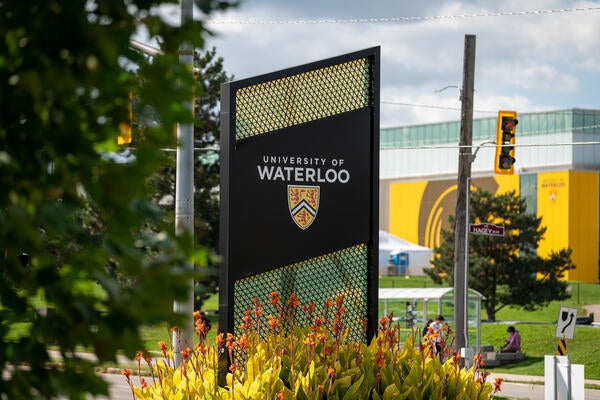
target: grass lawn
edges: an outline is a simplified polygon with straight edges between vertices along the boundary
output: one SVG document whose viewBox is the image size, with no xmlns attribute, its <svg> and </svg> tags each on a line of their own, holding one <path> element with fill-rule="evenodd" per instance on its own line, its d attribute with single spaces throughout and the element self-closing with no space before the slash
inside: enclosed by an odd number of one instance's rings
<svg viewBox="0 0 600 400">
<path fill-rule="evenodd" d="M 481 343 L 493 345 L 497 348 L 501 346 L 508 335 L 506 329 L 509 323 L 514 325 L 520 332 L 522 339 L 522 351 L 527 354 L 527 359 L 521 362 L 493 368 L 489 371 L 544 376 L 544 355 L 555 355 L 559 339 L 555 338 L 556 322 L 561 306 L 575 307 L 579 309 L 579 316 L 585 316 L 582 306 L 588 304 L 600 304 L 600 285 L 575 282 L 571 282 L 570 287 L 571 298 L 566 300 L 552 302 L 545 308 L 535 311 L 529 311 L 508 307 L 501 310 L 497 313 L 497 323 L 482 323 L 481 330 Z M 575 331 L 573 340 L 567 343 L 567 352 L 573 364 L 581 364 L 585 366 L 585 379 L 600 379 L 600 346 L 595 345 L 600 342 L 600 328 L 582 325 L 577 325 Z M 382 277 L 380 281 L 380 287 L 438 287 L 427 277 L 413 277 L 409 279 L 394 277 Z M 442 305 L 442 314 L 452 319 L 453 307 L 445 301 Z M 405 312 L 405 302 L 397 302 L 394 310 L 394 315 L 404 316 Z M 437 312 L 437 302 L 432 302 L 428 307 L 429 314 Z M 475 331 L 470 329 L 470 342 L 475 343 Z M 384 310 L 380 304 L 380 314 Z M 483 310 L 482 318 L 487 318 Z"/>
<path fill-rule="evenodd" d="M 535 311 L 526 311 L 507 307 L 497 313 L 498 323 L 481 323 L 481 344 L 492 344 L 496 348 L 502 344 L 508 335 L 506 329 L 509 323 L 514 324 L 522 335 L 522 348 L 527 357 L 524 361 L 490 369 L 489 371 L 544 376 L 544 356 L 556 354 L 557 342 L 555 336 L 556 322 L 561 305 L 580 308 L 579 316 L 585 315 L 581 306 L 588 304 L 600 304 L 600 285 L 572 282 L 570 288 L 571 298 L 560 302 L 553 302 L 546 308 Z M 585 366 L 585 379 L 600 379 L 600 340 L 600 328 L 577 324 L 573 340 L 567 343 L 567 352 L 573 364 L 581 364 Z M 380 281 L 380 287 L 439 287 L 426 277 L 414 277 L 407 279 L 396 277 L 382 277 Z M 149 350 L 158 350 L 158 341 L 169 341 L 167 327 L 151 327 L 144 331 L 145 344 Z M 208 343 L 214 343 L 217 329 L 218 316 L 210 313 L 208 317 L 211 321 L 212 328 L 208 335 Z M 395 306 L 390 302 L 390 310 L 397 316 L 405 316 L 405 302 L 396 302 Z M 204 310 L 212 311 L 218 309 L 218 295 L 214 295 L 203 306 Z M 442 305 L 442 313 L 451 318 L 453 314 L 452 304 L 445 301 Z M 437 304 L 434 302 L 427 306 L 432 318 L 437 311 Z M 470 341 L 475 342 L 475 331 L 470 329 Z M 404 339 L 410 330 L 404 328 Z M 380 305 L 380 316 L 383 315 L 383 306 Z M 481 317 L 486 318 L 485 314 Z"/>
</svg>

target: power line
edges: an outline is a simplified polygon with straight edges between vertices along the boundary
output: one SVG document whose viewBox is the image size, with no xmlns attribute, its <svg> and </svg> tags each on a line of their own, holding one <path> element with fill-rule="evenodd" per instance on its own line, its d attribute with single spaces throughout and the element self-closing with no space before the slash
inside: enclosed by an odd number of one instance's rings
<svg viewBox="0 0 600 400">
<path fill-rule="evenodd" d="M 544 10 L 537 10 L 506 12 L 496 12 L 450 15 L 428 16 L 397 17 L 377 18 L 363 18 L 341 19 L 332 18 L 316 19 L 269 20 L 210 20 L 205 23 L 212 25 L 286 25 L 293 24 L 297 25 L 302 24 L 332 24 L 343 23 L 347 24 L 356 23 L 399 23 L 442 20 L 463 19 L 490 17 L 536 15 L 553 14 L 575 12 L 580 12 L 599 11 L 600 7 L 587 7 L 583 8 L 556 9 Z"/>
<path fill-rule="evenodd" d="M 460 111 L 462 109 L 459 107 L 442 106 L 432 105 L 421 104 L 409 103 L 400 102 L 384 101 L 380 101 L 381 104 L 402 106 L 415 107 L 435 109 L 439 109 L 456 111 Z M 482 110 L 473 110 L 474 112 L 496 114 L 498 111 Z"/>
<path fill-rule="evenodd" d="M 380 150 L 424 150 L 447 149 L 471 149 L 476 147 L 479 145 L 462 146 L 457 144 L 455 145 L 433 145 L 411 146 L 398 146 L 392 147 L 384 146 L 380 146 Z M 526 144 L 495 145 L 493 147 L 512 147 L 516 148 L 535 147 L 551 147 L 570 146 L 593 145 L 600 145 L 600 141 L 592 141 L 588 142 L 572 142 L 550 143 Z"/>
</svg>

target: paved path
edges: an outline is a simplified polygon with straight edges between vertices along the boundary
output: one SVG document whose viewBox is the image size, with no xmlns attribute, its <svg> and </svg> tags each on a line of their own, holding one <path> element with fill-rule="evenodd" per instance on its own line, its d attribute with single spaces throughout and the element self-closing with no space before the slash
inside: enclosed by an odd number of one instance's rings
<svg viewBox="0 0 600 400">
<path fill-rule="evenodd" d="M 494 377 L 502 377 L 507 381 L 502 384 L 502 391 L 497 395 L 513 399 L 545 400 L 545 389 L 544 382 L 545 378 L 542 376 L 533 376 L 498 373 L 492 373 L 487 380 L 493 382 Z M 589 389 L 585 389 L 585 400 L 600 400 L 600 390 Z M 596 385 L 600 387 L 600 380 L 590 380 L 586 379 L 585 383 Z"/>
<path fill-rule="evenodd" d="M 532 400 L 544 400 L 545 393 L 544 384 L 544 377 L 507 374 L 491 374 L 487 381 L 493 382 L 494 377 L 501 376 L 506 380 L 502 385 L 502 391 L 497 395 L 510 399 L 514 399 L 523 400 L 527 399 Z M 102 374 L 103 378 L 110 384 L 110 400 L 134 400 L 130 389 L 126 382 L 125 378 L 120 374 Z M 600 390 L 585 389 L 585 400 L 600 400 Z M 586 383 L 593 383 L 600 386 L 600 381 L 596 381 L 586 380 Z M 138 377 L 133 377 L 135 384 L 139 385 Z M 108 400 L 104 397 L 101 397 L 97 400 Z M 543 384 L 536 384 L 541 382 Z"/>
<path fill-rule="evenodd" d="M 587 314 L 593 314 L 594 317 L 593 322 L 600 322 L 600 304 L 593 304 L 589 305 L 585 305 L 582 307 L 586 310 Z"/>
</svg>

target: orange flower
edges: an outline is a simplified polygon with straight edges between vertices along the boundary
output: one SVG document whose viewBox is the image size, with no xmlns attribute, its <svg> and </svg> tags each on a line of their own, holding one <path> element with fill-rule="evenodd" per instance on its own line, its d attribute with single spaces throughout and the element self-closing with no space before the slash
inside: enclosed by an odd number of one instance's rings
<svg viewBox="0 0 600 400">
<path fill-rule="evenodd" d="M 122 369 L 121 372 L 121 374 L 125 376 L 125 377 L 129 379 L 129 378 L 131 374 L 131 370 L 129 369 Z"/>
<path fill-rule="evenodd" d="M 188 360 L 190 356 L 191 351 L 189 347 L 185 347 L 187 348 L 181 350 L 181 353 L 184 360 Z"/>
<path fill-rule="evenodd" d="M 310 347 L 314 347 L 315 346 L 314 337 L 314 333 L 312 332 L 310 332 L 304 342 L 304 344 L 305 344 Z"/>
<path fill-rule="evenodd" d="M 140 381 L 142 389 L 146 389 L 148 386 L 148 385 L 144 378 L 142 377 L 140 377 Z"/>
<path fill-rule="evenodd" d="M 239 347 L 243 350 L 246 350 L 249 346 L 247 335 L 244 333 L 240 338 L 238 341 L 238 343 Z"/>
<path fill-rule="evenodd" d="M 328 373 L 331 378 L 334 378 L 336 373 L 336 370 L 333 368 L 329 368 Z"/>
<path fill-rule="evenodd" d="M 285 398 L 285 394 L 284 390 L 282 390 L 278 392 L 276 396 L 277 400 L 283 400 Z"/>
<path fill-rule="evenodd" d="M 218 346 L 218 347 L 222 347 L 224 343 L 224 335 L 222 332 L 218 334 L 216 338 L 216 342 Z"/>
<path fill-rule="evenodd" d="M 292 293 L 288 301 L 288 305 L 295 308 L 298 307 L 299 303 L 299 301 L 297 295 L 294 293 Z"/>
<path fill-rule="evenodd" d="M 201 318 L 201 315 L 200 311 L 194 311 L 193 313 L 193 317 L 197 320 Z"/>
<path fill-rule="evenodd" d="M 273 306 L 274 305 L 278 303 L 279 303 L 280 299 L 277 291 L 274 291 L 270 293 L 270 302 Z"/>
<path fill-rule="evenodd" d="M 324 321 L 323 318 L 319 317 L 316 317 L 314 321 L 314 324 L 316 328 L 317 328 L 323 325 Z"/>
<path fill-rule="evenodd" d="M 382 368 L 385 364 L 385 356 L 383 352 L 384 351 L 378 351 L 378 352 L 376 356 L 375 361 L 378 367 L 378 368 Z"/>
<path fill-rule="evenodd" d="M 315 305 L 314 301 L 312 301 L 307 305 L 303 305 L 302 307 L 302 311 L 305 313 L 311 313 L 315 311 Z"/>
<path fill-rule="evenodd" d="M 162 341 L 161 341 L 159 342 L 158 343 L 158 344 L 160 348 L 163 353 L 164 354 L 165 354 L 167 350 L 167 346 L 166 342 Z"/>
<path fill-rule="evenodd" d="M 503 382 L 503 378 L 501 377 L 496 377 L 494 380 L 494 391 L 497 392 L 501 391 L 501 386 Z"/>
<path fill-rule="evenodd" d="M 233 334 L 229 333 L 227 333 L 226 345 L 229 350 L 232 351 L 233 351 L 235 343 L 235 338 Z"/>
<path fill-rule="evenodd" d="M 387 327 L 388 321 L 387 317 L 383 316 L 379 321 L 380 325 L 385 329 L 386 325 Z"/>
<path fill-rule="evenodd" d="M 272 315 L 269 314 L 267 318 L 269 320 L 267 321 L 269 326 L 272 330 L 277 330 L 280 324 L 278 319 Z"/>
<path fill-rule="evenodd" d="M 343 325 L 339 318 L 334 318 L 334 324 L 333 322 L 332 332 L 333 330 L 334 334 L 340 334 L 343 328 Z"/>
</svg>

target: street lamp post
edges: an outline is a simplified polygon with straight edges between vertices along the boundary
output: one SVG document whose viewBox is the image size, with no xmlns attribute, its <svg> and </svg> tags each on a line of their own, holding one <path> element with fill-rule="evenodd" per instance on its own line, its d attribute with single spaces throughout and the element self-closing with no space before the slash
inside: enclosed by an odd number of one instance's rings
<svg viewBox="0 0 600 400">
<path fill-rule="evenodd" d="M 193 156 L 194 146 L 193 123 L 178 124 L 177 137 L 178 141 L 176 167 L 175 219 L 175 232 L 177 236 L 187 235 L 193 239 L 194 205 L 194 167 Z M 180 365 L 182 361 L 181 351 L 186 347 L 193 348 L 194 344 L 194 322 L 192 316 L 194 305 L 194 283 L 192 279 L 187 290 L 187 298 L 183 301 L 174 301 L 173 311 L 184 316 L 186 323 L 178 331 L 173 332 L 172 343 L 174 351 L 174 361 L 176 366 Z M 184 41 L 181 45 L 179 52 L 179 60 L 181 64 L 189 65 L 191 70 L 193 66 L 193 50 L 190 43 Z M 193 0 L 181 0 L 181 24 L 184 25 L 189 19 L 193 19 Z M 193 101 L 191 98 L 184 104 L 193 116 Z M 192 262 L 186 262 L 185 268 L 193 270 Z"/>
</svg>

